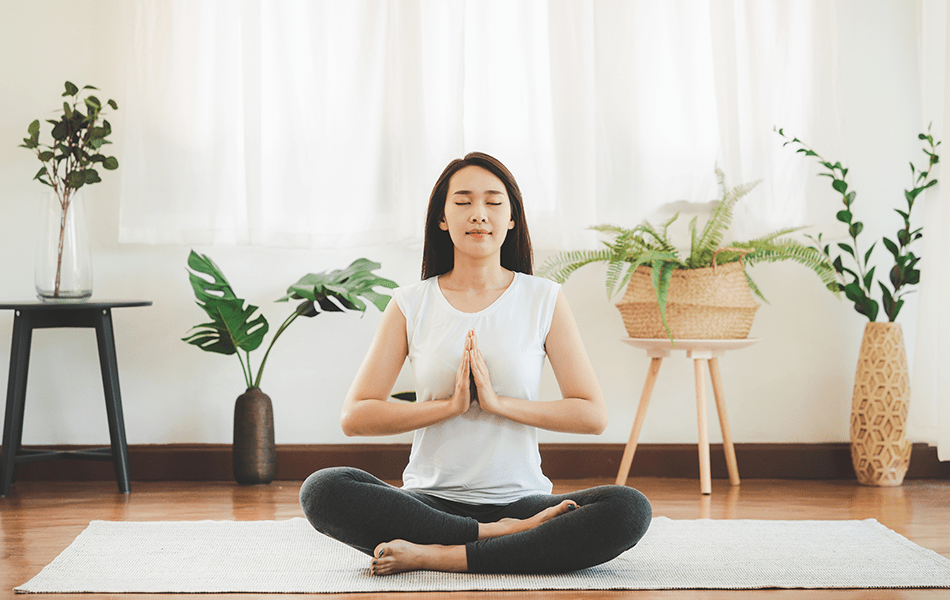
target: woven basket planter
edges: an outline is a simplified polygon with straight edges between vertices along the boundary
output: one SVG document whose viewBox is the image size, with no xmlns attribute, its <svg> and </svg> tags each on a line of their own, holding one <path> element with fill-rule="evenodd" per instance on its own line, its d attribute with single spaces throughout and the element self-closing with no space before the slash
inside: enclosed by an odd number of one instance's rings
<svg viewBox="0 0 950 600">
<path fill-rule="evenodd" d="M 743 339 L 747 337 L 756 311 L 760 305 L 753 299 L 741 263 L 734 262 L 714 267 L 695 269 L 677 269 L 673 271 L 667 298 L 666 312 L 667 322 L 674 339 Z M 633 338 L 658 339 L 669 338 L 661 319 L 650 268 L 643 266 L 636 269 L 620 302 L 616 305 L 620 311 L 629 336 Z"/>
</svg>

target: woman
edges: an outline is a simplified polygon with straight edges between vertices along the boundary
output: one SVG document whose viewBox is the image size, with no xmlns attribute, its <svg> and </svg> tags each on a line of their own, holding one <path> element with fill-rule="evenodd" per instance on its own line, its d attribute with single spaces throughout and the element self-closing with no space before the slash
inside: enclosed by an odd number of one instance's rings
<svg viewBox="0 0 950 600">
<path fill-rule="evenodd" d="M 414 431 L 414 441 L 402 488 L 395 488 L 362 471 L 349 468 L 330 468 L 315 473 L 301 486 L 301 506 L 315 529 L 372 556 L 371 570 L 376 576 L 417 569 L 501 573 L 549 573 L 580 569 L 605 562 L 634 546 L 646 531 L 653 513 L 644 495 L 624 486 L 606 486 L 553 496 L 551 482 L 541 473 L 536 428 L 599 435 L 607 425 L 604 399 L 566 300 L 556 283 L 532 276 L 532 251 L 519 188 L 507 168 L 486 154 L 472 153 L 447 165 L 429 197 L 421 282 L 396 290 L 342 408 L 341 425 L 347 435 L 379 436 Z M 407 357 L 412 365 L 418 402 L 412 404 L 386 401 Z M 537 400 L 545 355 L 550 363 L 564 398 L 551 401 Z"/>
</svg>

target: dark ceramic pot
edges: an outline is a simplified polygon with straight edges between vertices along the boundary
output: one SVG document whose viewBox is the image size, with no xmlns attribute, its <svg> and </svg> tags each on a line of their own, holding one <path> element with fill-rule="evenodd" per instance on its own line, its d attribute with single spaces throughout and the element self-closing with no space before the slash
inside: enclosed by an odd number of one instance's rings
<svg viewBox="0 0 950 600">
<path fill-rule="evenodd" d="M 234 418 L 233 459 L 234 479 L 241 484 L 269 484 L 274 478 L 276 467 L 276 455 L 273 411 L 271 399 L 258 388 L 250 388 L 236 399 Z"/>
</svg>

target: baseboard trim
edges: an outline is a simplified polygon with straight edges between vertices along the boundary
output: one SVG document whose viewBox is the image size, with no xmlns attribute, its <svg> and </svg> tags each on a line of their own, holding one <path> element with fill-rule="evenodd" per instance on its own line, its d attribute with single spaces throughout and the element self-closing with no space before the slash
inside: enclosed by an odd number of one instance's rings
<svg viewBox="0 0 950 600">
<path fill-rule="evenodd" d="M 855 479 L 848 443 L 787 444 L 736 444 L 737 461 L 742 479 Z M 399 480 L 409 456 L 409 444 L 340 444 L 306 445 L 288 444 L 277 447 L 277 480 L 302 480 L 314 471 L 331 466 L 351 466 L 361 468 L 385 480 Z M 164 445 L 133 445 L 129 447 L 132 481 L 224 481 L 233 479 L 230 444 L 168 444 Z M 624 444 L 541 444 L 543 471 L 553 479 L 613 478 L 617 475 Z M 640 444 L 637 450 L 630 473 L 630 477 L 699 478 L 697 448 L 695 444 Z M 110 463 L 68 460 L 18 465 L 17 480 L 99 481 L 115 479 Z M 950 479 L 950 462 L 939 462 L 935 448 L 915 443 L 907 479 Z M 711 446 L 712 478 L 723 479 L 728 477 L 721 444 Z M 78 450 L 83 446 L 56 446 L 47 448 L 62 450 Z"/>
</svg>

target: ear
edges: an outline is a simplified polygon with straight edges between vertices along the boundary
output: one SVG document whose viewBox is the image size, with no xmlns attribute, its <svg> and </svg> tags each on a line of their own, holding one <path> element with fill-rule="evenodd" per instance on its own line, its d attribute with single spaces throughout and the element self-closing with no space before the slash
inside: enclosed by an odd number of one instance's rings
<svg viewBox="0 0 950 600">
<path fill-rule="evenodd" d="M 515 225 L 515 223 L 513 219 L 511 221 L 510 219 L 508 226 L 508 230 L 510 230 L 514 229 Z"/>
<path fill-rule="evenodd" d="M 439 224 L 439 228 L 444 231 L 448 231 L 448 227 L 444 217 L 440 220 Z"/>
</svg>

